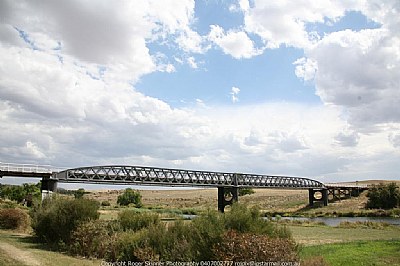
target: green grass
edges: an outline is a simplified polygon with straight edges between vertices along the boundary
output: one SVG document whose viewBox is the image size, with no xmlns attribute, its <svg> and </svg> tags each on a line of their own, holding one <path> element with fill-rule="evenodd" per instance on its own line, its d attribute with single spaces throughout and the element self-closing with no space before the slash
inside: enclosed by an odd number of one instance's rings
<svg viewBox="0 0 400 266">
<path fill-rule="evenodd" d="M 311 257 L 322 256 L 329 265 L 334 266 L 342 266 L 381 265 L 400 265 L 400 240 L 396 240 L 392 241 L 361 241 L 346 243 L 303 247 L 300 255 L 303 260 Z"/>
<path fill-rule="evenodd" d="M 316 245 L 333 243 L 342 242 L 365 241 L 386 240 L 395 240 L 400 241 L 400 227 L 395 226 L 384 229 L 358 228 L 343 228 L 324 226 L 313 226 L 315 227 L 307 226 L 288 226 L 291 231 L 294 238 L 298 243 L 305 245 Z"/>
</svg>

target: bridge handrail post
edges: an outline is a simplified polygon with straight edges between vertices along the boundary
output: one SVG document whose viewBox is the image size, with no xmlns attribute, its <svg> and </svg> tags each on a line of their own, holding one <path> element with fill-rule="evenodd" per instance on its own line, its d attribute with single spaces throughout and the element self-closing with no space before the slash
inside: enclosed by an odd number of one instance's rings
<svg viewBox="0 0 400 266">
<path fill-rule="evenodd" d="M 234 187 L 238 187 L 238 175 L 241 175 L 237 173 L 236 172 L 233 176 L 233 183 Z"/>
</svg>

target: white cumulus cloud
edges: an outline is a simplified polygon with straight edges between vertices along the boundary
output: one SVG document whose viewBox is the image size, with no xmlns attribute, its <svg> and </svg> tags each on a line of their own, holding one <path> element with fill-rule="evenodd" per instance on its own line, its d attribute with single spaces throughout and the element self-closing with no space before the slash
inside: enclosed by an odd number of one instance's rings
<svg viewBox="0 0 400 266">
<path fill-rule="evenodd" d="M 230 55 L 236 59 L 245 58 L 250 58 L 254 56 L 262 53 L 262 50 L 255 48 L 253 41 L 249 38 L 246 32 L 240 31 L 229 31 L 225 33 L 224 29 L 217 25 L 212 25 L 208 38 L 222 49 L 224 53 Z"/>
</svg>

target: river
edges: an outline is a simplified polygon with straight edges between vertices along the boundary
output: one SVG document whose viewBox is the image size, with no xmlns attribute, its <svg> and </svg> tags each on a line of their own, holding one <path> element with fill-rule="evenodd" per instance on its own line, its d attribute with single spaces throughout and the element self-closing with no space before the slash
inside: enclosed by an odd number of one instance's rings
<svg viewBox="0 0 400 266">
<path fill-rule="evenodd" d="M 400 226 L 400 218 L 384 217 L 317 217 L 313 218 L 297 217 L 283 217 L 279 219 L 306 221 L 317 222 L 322 222 L 329 226 L 337 226 L 342 222 L 346 222 L 344 221 L 351 222 L 384 222 L 389 224 L 394 225 Z"/>
<path fill-rule="evenodd" d="M 305 221 L 318 222 L 322 222 L 329 226 L 333 226 L 331 227 L 337 226 L 342 222 L 382 222 L 387 223 L 393 225 L 400 226 L 400 218 L 384 217 L 317 217 L 313 218 L 301 217 L 282 217 L 278 219 L 287 220 L 294 220 Z M 193 219 L 197 216 L 195 215 L 182 215 L 183 218 L 189 220 Z M 276 220 L 276 217 L 271 218 Z M 270 219 L 266 217 L 265 217 L 265 219 Z"/>
</svg>

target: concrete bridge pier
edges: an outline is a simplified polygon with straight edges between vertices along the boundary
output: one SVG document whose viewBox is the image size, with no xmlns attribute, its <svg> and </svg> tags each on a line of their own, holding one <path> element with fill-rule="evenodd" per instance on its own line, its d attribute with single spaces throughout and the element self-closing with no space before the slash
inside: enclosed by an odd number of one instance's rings
<svg viewBox="0 0 400 266">
<path fill-rule="evenodd" d="M 42 197 L 42 201 L 48 197 L 51 197 L 52 193 L 56 191 L 57 189 L 57 187 L 58 179 L 52 178 L 42 178 L 41 183 L 41 189 Z"/>
<path fill-rule="evenodd" d="M 238 202 L 239 188 L 237 187 L 218 187 L 218 210 L 223 213 L 224 213 L 224 208 L 229 205 L 232 205 L 234 202 Z"/>
<path fill-rule="evenodd" d="M 328 205 L 328 189 L 324 188 L 322 189 L 309 189 L 309 206 L 314 206 L 314 202 L 323 202 L 323 205 L 326 206 Z"/>
</svg>

